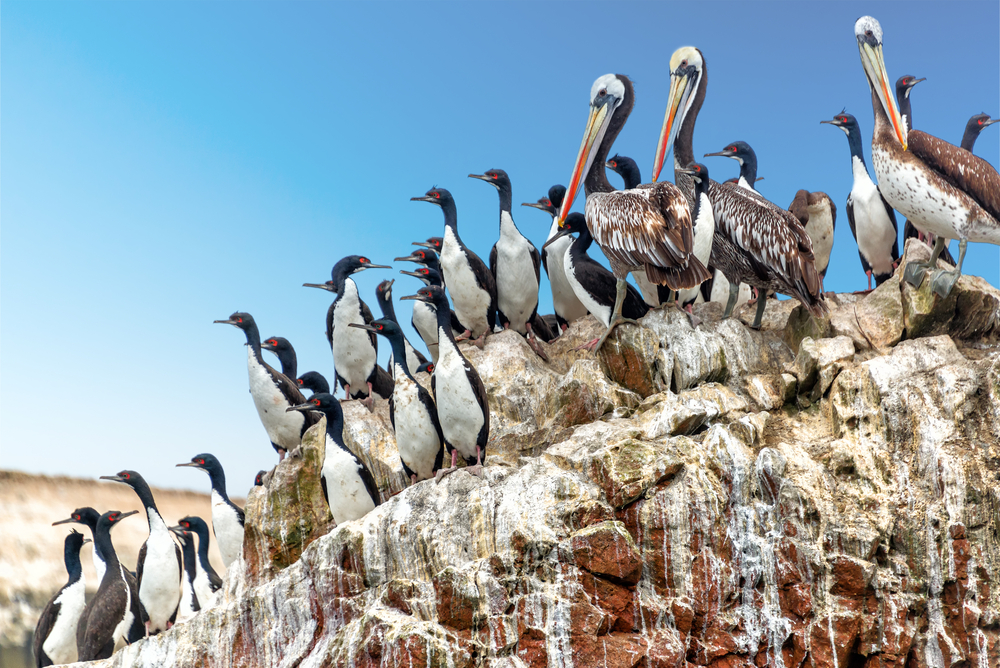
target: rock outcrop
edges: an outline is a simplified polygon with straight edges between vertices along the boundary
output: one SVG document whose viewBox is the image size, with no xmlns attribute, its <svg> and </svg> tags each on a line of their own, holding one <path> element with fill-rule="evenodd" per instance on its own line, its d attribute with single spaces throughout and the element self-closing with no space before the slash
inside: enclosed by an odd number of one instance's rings
<svg viewBox="0 0 1000 668">
<path fill-rule="evenodd" d="M 113 666 L 522 666 L 866 668 L 991 667 L 1000 665 L 1000 292 L 975 277 L 963 277 L 947 301 L 891 280 L 870 294 L 832 296 L 830 317 L 816 322 L 787 300 L 769 303 L 762 332 L 753 331 L 737 318 L 720 322 L 717 305 L 703 305 L 698 330 L 674 309 L 651 312 L 639 326 L 621 326 L 597 356 L 571 350 L 600 328 L 587 317 L 546 348 L 551 362 L 542 362 L 513 331 L 490 337 L 484 350 L 464 349 L 486 383 L 492 414 L 491 441 L 483 479 L 462 473 L 406 488 L 385 416 L 346 404 L 347 440 L 375 470 L 385 502 L 364 518 L 333 528 L 317 497 L 316 467 L 322 456 L 321 427 L 248 498 L 245 555 L 231 569 L 218 604 L 165 634 L 129 646 L 102 665 Z"/>
</svg>

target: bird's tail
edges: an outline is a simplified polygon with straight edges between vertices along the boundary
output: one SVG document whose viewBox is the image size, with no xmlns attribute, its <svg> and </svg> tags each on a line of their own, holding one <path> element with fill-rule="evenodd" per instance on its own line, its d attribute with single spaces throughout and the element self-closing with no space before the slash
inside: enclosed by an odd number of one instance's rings
<svg viewBox="0 0 1000 668">
<path fill-rule="evenodd" d="M 665 285 L 672 290 L 690 289 L 698 286 L 710 278 L 711 274 L 703 264 L 692 254 L 689 258 L 686 266 L 666 268 L 650 264 L 645 265 L 647 279 L 654 284 Z"/>
</svg>

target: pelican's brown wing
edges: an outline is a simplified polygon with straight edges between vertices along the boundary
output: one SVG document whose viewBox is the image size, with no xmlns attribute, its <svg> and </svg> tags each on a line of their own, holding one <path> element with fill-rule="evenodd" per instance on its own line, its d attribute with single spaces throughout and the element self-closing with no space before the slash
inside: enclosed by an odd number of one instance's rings
<svg viewBox="0 0 1000 668">
<path fill-rule="evenodd" d="M 630 190 L 594 194 L 588 197 L 586 208 L 587 223 L 594 238 L 613 264 L 628 267 L 643 267 L 650 281 L 676 290 L 695 287 L 711 275 L 693 254 L 692 220 L 686 200 L 680 190 L 666 181 Z"/>
<path fill-rule="evenodd" d="M 1000 175 L 989 163 L 968 151 L 921 131 L 910 131 L 907 135 L 908 149 L 928 167 L 969 196 L 996 220 L 1000 221 Z"/>
</svg>

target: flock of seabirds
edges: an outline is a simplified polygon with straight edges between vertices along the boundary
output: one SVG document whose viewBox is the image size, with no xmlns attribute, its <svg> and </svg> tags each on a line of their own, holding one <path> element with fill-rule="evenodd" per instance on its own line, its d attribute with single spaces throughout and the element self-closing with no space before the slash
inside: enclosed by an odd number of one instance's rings
<svg viewBox="0 0 1000 668">
<path fill-rule="evenodd" d="M 707 167 L 695 161 L 692 134 L 707 90 L 707 61 L 696 47 L 682 47 L 671 56 L 669 101 L 656 152 L 652 183 L 642 184 L 635 161 L 608 153 L 633 108 L 633 83 L 624 75 L 607 74 L 594 81 L 585 133 L 567 188 L 553 185 L 547 196 L 527 204 L 552 216 L 550 234 L 540 254 L 513 223 L 510 179 L 502 169 L 471 176 L 493 185 L 499 193 L 500 233 L 487 264 L 464 245 L 458 233 L 456 204 L 448 190 L 436 187 L 413 199 L 441 207 L 445 231 L 399 261 L 413 261 L 419 268 L 401 273 L 421 279 L 425 286 L 403 300 L 415 300 L 412 323 L 428 349 L 429 361 L 405 337 L 394 314 L 390 281 L 380 283 L 375 295 L 384 317 L 375 320 L 350 276 L 370 268 L 389 268 L 353 254 L 338 261 L 325 284 L 305 284 L 337 295 L 328 310 L 326 332 L 345 399 L 361 400 L 371 411 L 375 395 L 387 400 L 403 469 L 413 483 L 453 473 L 461 455 L 470 474 L 481 475 L 491 421 L 484 384 L 456 343 L 466 338 L 482 348 L 484 337 L 500 328 L 518 330 L 541 358 L 546 354 L 538 342 L 558 337 L 574 319 L 591 313 L 605 325 L 604 335 L 580 347 L 598 349 L 616 325 L 642 317 L 651 308 L 672 303 L 689 310 L 695 300 L 726 300 L 725 317 L 755 288 L 758 302 L 752 327 L 759 328 L 767 295 L 773 291 L 796 298 L 815 316 L 827 311 L 822 286 L 832 247 L 836 208 L 825 193 L 799 191 L 786 211 L 755 191 L 756 158 L 749 144 L 736 141 L 715 154 L 739 160 L 740 176 L 722 184 L 710 179 Z M 909 91 L 923 79 L 900 77 L 893 100 L 883 59 L 881 26 L 873 17 L 861 17 L 854 29 L 875 115 L 871 152 L 878 185 L 872 180 L 862 153 L 861 129 L 855 117 L 843 112 L 825 121 L 847 134 L 854 180 L 846 210 L 869 286 L 887 281 L 900 261 L 895 210 L 906 216 L 908 233 L 934 246 L 929 262 L 906 265 L 902 279 L 917 286 L 928 276 L 937 295 L 948 296 L 960 273 L 968 240 L 1000 244 L 1000 175 L 971 151 L 980 130 L 995 122 L 983 113 L 970 119 L 960 148 L 913 128 Z M 86 606 L 80 552 L 87 539 L 75 530 L 65 539 L 65 562 L 70 579 L 43 611 L 33 640 L 38 666 L 108 657 L 121 646 L 190 618 L 210 601 L 223 583 L 208 561 L 210 530 L 200 517 L 187 517 L 168 527 L 140 473 L 127 470 L 103 478 L 131 486 L 145 508 L 149 529 L 134 574 L 119 562 L 109 532 L 132 513 L 81 508 L 57 523 L 87 524 L 94 540 L 93 560 L 101 586 Z M 367 466 L 343 442 L 344 413 L 325 378 L 314 371 L 298 376 L 294 349 L 283 337 L 261 339 L 252 315 L 240 311 L 219 322 L 240 328 L 246 336 L 250 392 L 279 461 L 299 446 L 306 430 L 326 415 L 326 446 L 320 481 L 335 523 L 361 518 L 380 503 L 379 491 Z M 212 489 L 212 526 L 226 568 L 242 554 L 244 513 L 227 496 L 223 467 L 212 454 L 201 454 L 182 464 L 208 473 Z M 553 293 L 554 317 L 537 314 L 540 265 L 545 267 Z M 937 259 L 945 254 L 948 239 L 958 239 L 960 254 L 955 270 L 937 269 Z M 376 363 L 378 337 L 386 337 L 392 351 L 387 371 Z M 675 183 L 657 182 L 665 157 L 673 149 Z M 610 272 L 586 254 L 594 241 L 609 258 Z M 585 214 L 569 212 L 581 183 L 586 193 Z M 607 179 L 605 166 L 623 176 L 625 189 L 616 190 Z M 275 352 L 283 369 L 279 372 L 264 361 L 262 350 Z M 413 377 L 419 371 L 430 372 L 431 393 Z M 625 283 L 629 272 L 635 276 L 641 292 Z"/>
</svg>

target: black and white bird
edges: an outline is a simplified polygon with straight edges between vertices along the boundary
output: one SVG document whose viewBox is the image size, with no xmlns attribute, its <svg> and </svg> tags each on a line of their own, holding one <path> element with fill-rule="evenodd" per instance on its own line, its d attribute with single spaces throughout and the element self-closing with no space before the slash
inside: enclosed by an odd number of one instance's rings
<svg viewBox="0 0 1000 668">
<path fill-rule="evenodd" d="M 483 174 L 469 174 L 469 177 L 481 180 L 496 188 L 499 198 L 499 238 L 492 248 L 489 259 L 489 267 L 496 283 L 497 299 L 497 317 L 502 328 L 510 328 L 527 337 L 529 343 L 539 356 L 546 357 L 534 340 L 531 329 L 537 309 L 540 280 L 540 256 L 534 245 L 520 233 L 512 217 L 512 189 L 509 177 L 503 169 L 491 169 Z"/>
<path fill-rule="evenodd" d="M 418 302 L 413 305 L 411 323 L 426 344 L 433 361 L 437 360 L 439 353 L 437 334 L 437 317 L 434 305 Z M 443 282 L 439 270 L 430 266 L 423 266 L 412 272 L 400 269 L 400 273 L 418 278 L 426 285 L 436 285 L 443 288 Z M 449 308 L 451 327 L 455 337 L 459 337 L 466 329 L 459 321 L 454 311 Z"/>
<path fill-rule="evenodd" d="M 695 204 L 691 211 L 694 241 L 693 254 L 703 265 L 708 266 L 715 232 L 715 225 L 714 214 L 711 201 L 708 196 L 709 180 L 709 172 L 706 165 L 699 163 L 694 163 L 681 170 L 695 182 Z M 678 304 L 687 308 L 690 318 L 693 304 L 701 293 L 701 285 L 690 288 L 678 291 L 677 300 Z M 697 320 L 692 319 L 692 325 L 697 324 Z"/>
<path fill-rule="evenodd" d="M 188 462 L 175 465 L 179 467 L 191 467 L 205 472 L 209 475 L 211 486 L 212 514 L 212 522 L 224 566 L 228 569 L 232 563 L 242 555 L 244 536 L 245 511 L 228 498 L 224 469 L 218 459 L 210 453 L 202 453 L 194 457 Z"/>
<path fill-rule="evenodd" d="M 138 511 L 121 512 L 114 509 L 103 514 L 98 522 L 94 542 L 99 545 L 106 560 L 106 571 L 95 595 L 86 606 L 77 625 L 76 634 L 78 661 L 89 661 L 108 658 L 119 648 L 142 638 L 144 633 L 143 612 L 139 600 L 137 583 L 132 575 L 119 561 L 112 542 L 110 532 L 122 519 L 138 513 Z"/>
<path fill-rule="evenodd" d="M 943 297 L 949 295 L 961 272 L 968 241 L 1000 244 L 1000 174 L 987 162 L 967 151 L 921 131 L 905 129 L 888 88 L 888 77 L 884 64 L 881 26 L 874 17 L 866 16 L 856 20 L 855 34 L 865 75 L 871 91 L 875 125 L 872 142 L 872 158 L 880 189 L 888 204 L 907 217 L 919 231 L 936 235 L 935 247 L 928 262 L 911 262 L 904 268 L 903 279 L 916 286 L 922 282 L 927 272 L 936 268 L 936 262 L 948 239 L 959 239 L 959 263 L 954 271 L 937 270 L 931 278 L 933 292 Z"/>
<path fill-rule="evenodd" d="M 546 243 L 553 245 L 563 238 L 570 238 L 572 242 L 565 252 L 563 262 L 568 282 L 576 295 L 589 311 L 606 327 L 611 320 L 616 304 L 618 280 L 608 269 L 591 258 L 586 252 L 594 241 L 583 213 L 573 212 L 568 215 L 557 236 Z M 620 311 L 625 318 L 633 320 L 646 316 L 650 308 L 638 291 L 626 282 L 625 294 Z M 597 337 L 579 348 L 593 350 L 602 339 Z M 578 232 L 578 236 L 574 241 L 570 235 Z"/>
<path fill-rule="evenodd" d="M 53 522 L 53 526 L 69 523 L 78 523 L 86 526 L 90 529 L 92 538 L 96 538 L 96 533 L 97 523 L 100 518 L 100 514 L 93 507 L 82 507 L 75 510 L 71 513 L 70 518 Z M 105 560 L 101 554 L 95 541 L 94 548 L 92 552 L 92 560 L 97 576 L 98 585 L 103 579 L 105 570 Z"/>
<path fill-rule="evenodd" d="M 78 624 L 86 604 L 85 595 L 86 581 L 83 574 L 80 553 L 82 546 L 90 541 L 74 529 L 66 538 L 64 544 L 64 562 L 68 576 L 68 580 L 47 603 L 38 620 L 33 637 L 33 646 L 35 659 L 37 667 L 76 662 L 78 654 L 76 633 Z"/>
<path fill-rule="evenodd" d="M 545 246 L 541 249 L 540 256 L 550 283 L 556 320 L 560 334 L 568 328 L 570 322 L 586 315 L 587 310 L 576 296 L 566 276 L 563 260 L 566 250 L 572 243 L 572 238 L 564 237 L 549 245 L 549 241 L 560 232 L 556 217 L 566 191 L 563 185 L 553 185 L 548 192 L 548 197 L 544 197 L 533 203 L 523 203 L 522 205 L 542 210 L 551 216 L 551 223 Z"/>
<path fill-rule="evenodd" d="M 172 536 L 168 526 L 158 511 L 150 488 L 140 474 L 131 470 L 124 470 L 113 476 L 101 476 L 101 479 L 122 483 L 132 488 L 144 507 L 148 522 L 149 534 L 139 551 L 136 568 L 139 600 L 147 618 L 146 625 L 147 635 L 153 635 L 169 629 L 174 623 L 181 596 L 182 553 Z"/>
<path fill-rule="evenodd" d="M 800 188 L 787 209 L 798 219 L 811 239 L 815 260 L 815 267 L 824 278 L 828 269 L 833 245 L 836 219 L 836 206 L 828 195 L 823 192 L 810 192 Z"/>
<path fill-rule="evenodd" d="M 456 316 L 467 329 L 458 339 L 470 338 L 481 349 L 484 345 L 485 336 L 493 331 L 496 324 L 497 292 L 494 276 L 481 258 L 465 246 L 458 233 L 457 222 L 457 208 L 450 192 L 442 188 L 431 188 L 424 196 L 411 198 L 411 201 L 426 201 L 441 207 L 445 220 L 445 230 L 439 258 L 443 280 L 451 296 Z"/>
<path fill-rule="evenodd" d="M 423 242 L 412 242 L 412 245 L 414 245 L 430 249 L 434 251 L 438 254 L 440 254 L 442 250 L 444 237 L 431 237 Z"/>
<path fill-rule="evenodd" d="M 990 114 L 981 113 L 972 116 L 967 123 L 961 143 L 961 148 L 966 150 L 972 153 L 976 141 L 981 131 L 992 124 L 997 123 L 1000 119 L 991 119 Z"/>
<path fill-rule="evenodd" d="M 668 287 L 652 283 L 647 277 L 644 270 L 630 272 L 646 304 L 653 308 L 669 303 L 674 294 Z M 629 157 L 617 155 L 607 160 L 605 165 L 623 178 L 623 189 L 628 190 L 638 187 L 641 183 L 641 172 L 636 162 Z M 561 240 L 568 242 L 568 237 Z"/>
<path fill-rule="evenodd" d="M 294 349 L 289 341 L 282 337 L 270 337 L 261 342 L 262 349 L 273 352 L 277 357 L 281 366 L 281 373 L 291 380 L 297 379 L 297 358 Z"/>
<path fill-rule="evenodd" d="M 448 301 L 443 289 L 437 286 L 426 286 L 418 291 L 416 295 L 402 297 L 434 304 L 438 316 L 439 358 L 435 364 L 431 381 L 438 417 L 446 447 L 451 455 L 451 467 L 437 471 L 436 479 L 440 478 L 456 470 L 458 454 L 462 456 L 469 465 L 468 472 L 482 476 L 482 467 L 489 435 L 489 409 L 485 387 L 476 370 L 459 350 L 450 327 L 450 319 L 447 314 Z"/>
<path fill-rule="evenodd" d="M 870 290 L 873 276 L 878 286 L 890 278 L 899 260 L 898 239 L 898 228 L 895 213 L 869 175 L 863 154 L 859 124 L 853 115 L 842 112 L 830 120 L 821 122 L 840 128 L 847 136 L 850 148 L 853 177 L 852 189 L 847 200 L 846 210 L 851 230 L 857 242 L 862 266 L 868 278 L 868 289 Z"/>
<path fill-rule="evenodd" d="M 413 377 L 404 353 L 405 338 L 397 323 L 389 318 L 374 321 L 369 325 L 351 325 L 364 328 L 388 339 L 393 351 L 395 386 L 389 404 L 390 418 L 396 437 L 396 444 L 404 470 L 413 484 L 419 481 L 429 479 L 441 468 L 443 455 L 443 440 L 442 429 L 438 419 L 436 406 L 430 395 Z"/>
<path fill-rule="evenodd" d="M 919 82 L 925 81 L 925 78 L 918 79 L 910 75 L 905 75 L 897 79 L 895 86 L 896 97 L 901 117 L 906 132 L 913 128 L 911 105 L 909 97 L 911 89 Z"/>
<path fill-rule="evenodd" d="M 736 183 L 740 186 L 756 192 L 755 184 L 757 180 L 757 160 L 755 152 L 746 141 L 736 141 L 729 144 L 719 152 L 705 154 L 705 158 L 715 156 L 732 158 L 738 162 L 740 166 L 739 174 L 736 178 Z"/>
<path fill-rule="evenodd" d="M 395 279 L 388 279 L 379 283 L 376 289 L 377 300 L 384 319 L 389 319 L 398 324 L 392 300 L 392 288 Z M 425 356 L 413 347 L 404 335 L 404 350 L 406 354 L 406 361 L 409 368 L 415 369 L 428 360 Z M 391 376 L 395 379 L 393 359 L 394 359 L 394 352 L 389 355 L 388 370 Z"/>
<path fill-rule="evenodd" d="M 380 504 L 380 496 L 372 474 L 359 457 L 348 449 L 343 438 L 344 417 L 340 403 L 333 395 L 318 393 L 302 404 L 288 408 L 289 411 L 306 411 L 323 413 L 326 417 L 326 443 L 324 460 L 321 471 L 321 486 L 336 525 L 361 518 Z"/>
<path fill-rule="evenodd" d="M 352 323 L 367 324 L 374 319 L 368 306 L 360 297 L 356 283 L 349 276 L 370 268 L 392 268 L 387 265 L 373 264 L 366 256 L 350 255 L 339 260 L 332 269 L 331 280 L 321 284 L 307 283 L 303 286 L 323 289 L 336 293 L 337 297 L 328 309 L 326 321 L 326 335 L 332 351 L 337 380 L 344 389 L 346 398 L 360 399 L 369 409 L 373 410 L 373 391 L 384 399 L 391 395 L 391 377 L 377 363 L 377 337 L 346 325 Z"/>
<path fill-rule="evenodd" d="M 256 475 L 254 481 L 254 486 L 264 486 L 265 484 L 264 479 L 267 473 L 267 470 L 260 470 Z"/>
<path fill-rule="evenodd" d="M 200 604 L 204 607 L 210 603 L 214 595 L 222 586 L 222 581 L 209 560 L 210 534 L 207 523 L 201 518 L 197 516 L 188 516 L 180 519 L 177 526 L 198 536 L 196 571 L 194 582 L 194 589 Z"/>
<path fill-rule="evenodd" d="M 301 375 L 297 380 L 297 384 L 302 391 L 308 390 L 312 393 L 330 393 L 330 387 L 328 382 L 324 376 L 318 372 L 314 371 L 310 371 Z"/>
<path fill-rule="evenodd" d="M 710 181 L 708 194 L 713 206 L 715 228 L 710 265 L 724 273 L 730 283 L 730 298 L 724 315 L 730 316 L 737 300 L 740 282 L 755 287 L 764 295 L 772 291 L 796 297 L 813 316 L 823 315 L 827 310 L 822 291 L 822 278 L 815 268 L 810 238 L 792 214 L 774 204 L 753 190 L 736 185 Z M 671 147 L 674 153 L 675 180 L 693 209 L 695 191 L 693 179 L 680 171 L 694 161 L 693 136 L 695 123 L 707 90 L 707 66 L 702 53 L 696 47 L 682 47 L 673 53 L 670 60 L 671 82 L 668 105 L 654 161 L 653 176 L 656 181 Z M 760 298 L 752 327 L 759 329 L 767 300 Z"/>
<path fill-rule="evenodd" d="M 192 618 L 200 611 L 202 606 L 194 586 L 197 574 L 197 562 L 193 534 L 181 527 L 171 527 L 170 529 L 179 541 L 182 554 L 183 565 L 181 587 L 181 596 L 176 616 L 176 623 L 185 622 Z"/>
<path fill-rule="evenodd" d="M 598 78 L 591 88 L 590 111 L 584 136 L 559 216 L 561 222 L 567 217 L 581 182 L 586 192 L 586 220 L 594 239 L 604 252 L 617 279 L 616 301 L 607 330 L 595 346 L 600 347 L 615 326 L 624 321 L 621 311 L 626 292 L 626 278 L 629 272 L 644 271 L 650 282 L 677 290 L 698 286 L 711 275 L 693 253 L 693 238 L 690 208 L 681 191 L 670 183 L 648 184 L 635 189 L 616 191 L 607 180 L 605 164 L 610 148 L 632 111 L 634 95 L 631 81 L 624 75 L 607 74 Z"/>
<path fill-rule="evenodd" d="M 244 331 L 247 344 L 247 358 L 250 392 L 259 416 L 273 447 L 279 456 L 279 461 L 284 459 L 286 452 L 299 446 L 304 432 L 315 423 L 315 418 L 298 414 L 286 414 L 285 407 L 300 403 L 304 399 L 295 381 L 277 371 L 263 360 L 260 336 L 255 321 L 249 313 L 235 312 L 227 319 L 213 322 L 232 325 Z"/>
</svg>

